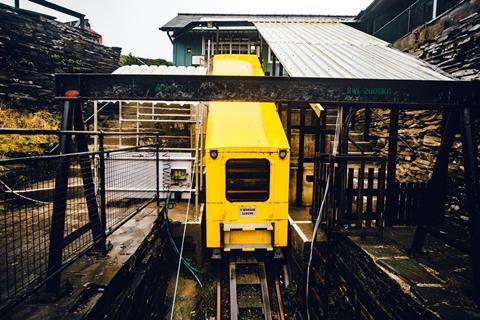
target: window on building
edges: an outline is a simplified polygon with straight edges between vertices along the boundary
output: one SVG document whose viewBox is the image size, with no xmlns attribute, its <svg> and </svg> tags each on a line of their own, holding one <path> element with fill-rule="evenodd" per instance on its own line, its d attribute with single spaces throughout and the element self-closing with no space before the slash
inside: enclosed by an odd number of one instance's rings
<svg viewBox="0 0 480 320">
<path fill-rule="evenodd" d="M 273 53 L 270 47 L 268 47 L 268 63 L 272 64 L 273 62 Z"/>
<path fill-rule="evenodd" d="M 269 199 L 270 171 L 270 164 L 268 160 L 264 159 L 229 159 L 226 164 L 226 199 L 232 202 L 265 201 Z"/>
<path fill-rule="evenodd" d="M 209 39 L 204 37 L 204 42 L 203 47 L 205 52 L 202 54 L 207 54 L 208 48 L 208 40 L 210 40 L 211 53 L 220 54 L 256 54 L 256 48 L 259 44 L 257 43 L 259 42 L 247 37 L 240 35 L 227 35 L 219 37 L 218 45 L 215 37 Z"/>
</svg>

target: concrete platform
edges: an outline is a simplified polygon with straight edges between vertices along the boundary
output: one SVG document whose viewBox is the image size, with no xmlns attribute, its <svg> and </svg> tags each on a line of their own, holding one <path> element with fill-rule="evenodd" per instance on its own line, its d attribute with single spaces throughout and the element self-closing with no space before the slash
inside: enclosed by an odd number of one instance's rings
<svg viewBox="0 0 480 320">
<path fill-rule="evenodd" d="M 480 308 L 473 284 L 473 273 L 469 256 L 432 237 L 428 237 L 422 254 L 414 254 L 409 251 L 413 239 L 415 228 L 406 226 L 384 228 L 384 242 L 380 243 L 373 237 L 363 238 L 342 232 L 334 233 L 332 243 L 318 242 L 315 247 L 313 259 L 310 297 L 313 299 L 312 303 L 322 315 L 332 311 L 340 318 L 348 319 L 361 312 L 368 318 L 383 319 L 480 319 Z M 337 306 L 335 310 L 328 310 L 333 305 Z M 328 301 L 322 300 L 322 297 L 329 297 Z M 332 257 L 328 252 L 335 252 Z M 330 286 L 326 287 L 327 282 Z"/>
<path fill-rule="evenodd" d="M 289 207 L 289 248 L 287 253 L 287 257 L 290 268 L 290 277 L 298 286 L 297 291 L 299 294 L 299 298 L 304 306 L 305 302 L 304 297 L 305 287 L 306 271 L 309 257 L 313 232 L 313 226 L 310 213 L 310 207 Z M 326 236 L 321 229 L 317 235 L 317 241 L 322 242 L 326 242 Z"/>
<path fill-rule="evenodd" d="M 155 204 L 151 204 L 126 223 L 106 239 L 112 246 L 106 257 L 94 254 L 86 254 L 62 272 L 62 287 L 66 293 L 61 297 L 57 298 L 47 295 L 41 290 L 33 295 L 26 301 L 15 307 L 12 314 L 7 317 L 13 319 L 60 319 L 67 318 L 71 319 L 81 318 L 90 311 L 102 295 L 103 291 L 122 268 L 122 267 L 135 253 L 152 229 L 157 216 L 157 209 Z"/>
<path fill-rule="evenodd" d="M 171 227 L 171 231 L 174 238 L 179 239 L 182 237 L 184 224 L 187 217 L 187 206 L 188 208 L 188 216 L 186 234 L 186 249 L 189 251 L 193 251 L 195 260 L 199 263 L 203 263 L 203 251 L 204 241 L 202 231 L 202 220 L 204 212 L 204 204 L 199 204 L 199 212 L 195 214 L 195 206 L 192 201 L 188 207 L 188 201 L 182 201 L 174 204 L 168 209 L 168 215 Z M 180 242 L 176 241 L 179 247 Z"/>
<path fill-rule="evenodd" d="M 473 273 L 471 259 L 469 255 L 461 252 L 456 249 L 433 237 L 428 235 L 423 254 L 413 254 L 409 251 L 415 231 L 414 227 L 403 226 L 386 228 L 384 234 L 385 244 L 371 244 L 356 237 L 349 237 L 357 246 L 372 257 L 375 262 L 391 279 L 399 284 L 403 291 L 442 319 L 480 319 L 480 307 L 473 283 Z"/>
</svg>

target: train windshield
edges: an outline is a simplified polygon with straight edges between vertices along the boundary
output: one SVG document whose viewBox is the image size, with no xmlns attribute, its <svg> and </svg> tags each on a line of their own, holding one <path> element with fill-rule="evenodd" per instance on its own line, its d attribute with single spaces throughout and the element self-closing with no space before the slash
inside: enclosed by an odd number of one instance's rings
<svg viewBox="0 0 480 320">
<path fill-rule="evenodd" d="M 226 164 L 226 196 L 228 201 L 235 202 L 262 201 L 268 200 L 269 196 L 270 164 L 268 160 L 264 159 L 229 159 Z"/>
</svg>

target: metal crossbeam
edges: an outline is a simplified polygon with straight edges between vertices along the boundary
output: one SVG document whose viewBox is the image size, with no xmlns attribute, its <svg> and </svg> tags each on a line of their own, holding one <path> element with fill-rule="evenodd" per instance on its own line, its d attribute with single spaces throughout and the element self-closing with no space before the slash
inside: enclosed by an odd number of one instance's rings
<svg viewBox="0 0 480 320">
<path fill-rule="evenodd" d="M 276 102 L 313 102 L 329 105 L 339 105 L 377 107 L 397 107 L 432 108 L 444 106 L 449 107 L 480 107 L 480 82 L 454 80 L 446 81 L 393 80 L 359 79 L 309 78 L 275 77 L 231 76 L 162 75 L 89 74 L 56 74 L 56 97 L 60 99 L 72 99 L 72 94 L 76 99 L 91 100 L 148 100 L 181 101 L 249 101 Z"/>
</svg>

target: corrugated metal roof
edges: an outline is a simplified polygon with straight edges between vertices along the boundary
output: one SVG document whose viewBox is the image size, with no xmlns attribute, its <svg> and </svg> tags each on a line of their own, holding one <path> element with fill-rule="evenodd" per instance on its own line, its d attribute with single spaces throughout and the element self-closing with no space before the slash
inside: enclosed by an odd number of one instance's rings
<svg viewBox="0 0 480 320">
<path fill-rule="evenodd" d="M 452 79 L 447 74 L 440 71 L 435 71 L 432 66 L 410 55 L 390 47 L 388 43 L 344 24 L 336 22 L 331 23 L 279 22 L 256 22 L 255 25 L 262 36 L 290 76 L 301 77 L 348 78 L 379 79 L 432 80 L 445 80 Z"/>
<path fill-rule="evenodd" d="M 323 21 L 327 20 L 344 21 L 353 21 L 354 16 L 344 16 L 322 15 L 299 15 L 277 14 L 214 14 L 208 13 L 202 14 L 180 13 L 175 17 L 160 28 L 165 31 L 184 28 L 191 23 L 198 22 L 212 22 L 241 21 L 245 22 L 266 21 L 282 21 L 286 20 L 293 21 Z"/>
<path fill-rule="evenodd" d="M 197 67 L 189 66 L 191 67 L 178 66 L 163 66 L 141 65 L 130 65 L 128 66 L 123 66 L 115 70 L 112 74 L 129 74 L 133 75 L 140 74 L 166 75 L 206 75 L 208 69 L 204 67 Z"/>
</svg>

